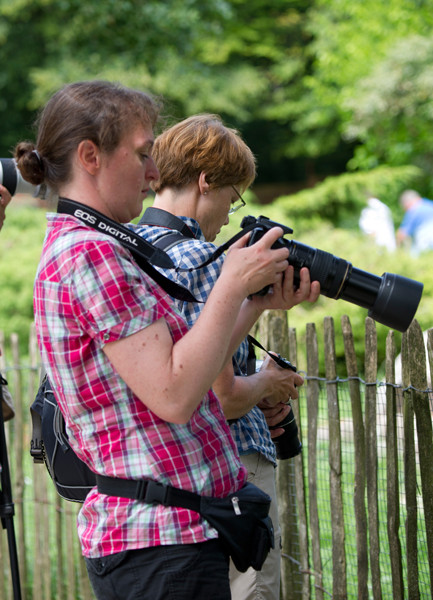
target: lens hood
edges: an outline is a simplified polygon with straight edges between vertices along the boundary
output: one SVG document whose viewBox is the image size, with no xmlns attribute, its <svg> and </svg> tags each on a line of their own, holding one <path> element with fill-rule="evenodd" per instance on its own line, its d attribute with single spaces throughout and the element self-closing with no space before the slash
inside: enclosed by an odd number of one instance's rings
<svg viewBox="0 0 433 600">
<path fill-rule="evenodd" d="M 375 303 L 368 312 L 368 315 L 375 320 L 385 325 L 401 332 L 405 332 L 412 321 L 418 307 L 423 291 L 423 283 L 396 274 L 388 273 L 383 273 L 380 285 Z"/>
</svg>

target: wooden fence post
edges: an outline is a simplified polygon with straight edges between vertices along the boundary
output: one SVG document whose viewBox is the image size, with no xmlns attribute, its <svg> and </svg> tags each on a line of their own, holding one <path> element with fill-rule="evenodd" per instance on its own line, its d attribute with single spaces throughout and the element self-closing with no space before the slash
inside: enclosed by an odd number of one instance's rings
<svg viewBox="0 0 433 600">
<path fill-rule="evenodd" d="M 345 353 L 346 367 L 349 379 L 349 385 L 351 401 L 354 445 L 354 458 L 355 462 L 354 469 L 354 506 L 356 533 L 358 589 L 358 600 L 368 600 L 368 548 L 367 521 L 365 501 L 366 480 L 365 449 L 365 434 L 358 368 L 353 335 L 351 325 L 348 317 L 344 315 L 341 320 Z"/>
<path fill-rule="evenodd" d="M 427 331 L 427 353 L 429 362 L 430 372 L 430 378 L 432 381 L 428 382 L 431 387 L 433 379 L 433 328 L 432 328 Z"/>
<path fill-rule="evenodd" d="M 408 332 L 410 355 L 410 374 L 411 384 L 415 389 L 413 395 L 413 404 L 416 420 L 416 426 L 423 502 L 430 575 L 430 584 L 433 589 L 433 474 L 432 461 L 433 453 L 432 422 L 428 394 L 425 390 L 427 389 L 426 363 L 426 356 L 422 331 L 417 321 L 415 319 L 410 326 Z"/>
<path fill-rule="evenodd" d="M 276 480 L 282 541 L 281 582 L 282 596 L 284 600 L 294 600 L 301 596 L 301 585 L 299 567 L 300 562 L 299 533 L 295 484 L 295 468 L 293 458 L 288 460 L 278 461 Z M 260 323 L 261 341 L 266 348 L 287 357 L 289 352 L 287 314 L 285 310 L 265 311 Z"/>
<path fill-rule="evenodd" d="M 373 319 L 366 317 L 365 346 L 365 379 L 366 383 L 365 404 L 366 451 L 367 492 L 370 553 L 370 565 L 374 600 L 381 600 L 382 596 L 380 573 L 380 553 L 379 530 L 378 499 L 378 480 L 377 473 L 378 467 L 377 444 L 377 413 L 376 409 L 377 397 L 376 392 L 377 370 L 377 343 L 376 328 Z"/>
<path fill-rule="evenodd" d="M 301 451 L 301 454 L 294 458 L 295 472 L 295 483 L 297 504 L 299 535 L 299 543 L 300 565 L 302 576 L 302 591 L 301 596 L 303 600 L 309 600 L 310 596 L 309 553 L 308 527 L 305 482 L 305 456 Z M 296 329 L 290 327 L 288 332 L 289 348 L 288 358 L 295 366 L 298 362 L 297 357 L 297 352 Z M 291 402 L 292 408 L 298 427 L 298 438 L 303 445 L 303 439 L 301 427 L 301 423 L 304 422 L 304 418 L 301 407 L 300 402 L 297 400 Z"/>
<path fill-rule="evenodd" d="M 417 485 L 414 428 L 414 416 L 412 398 L 412 390 L 404 391 L 403 402 L 404 450 L 405 495 L 406 497 L 406 550 L 407 572 L 407 583 L 408 595 L 410 600 L 419 600 L 420 596 L 419 588 L 418 569 L 417 524 Z M 409 351 L 408 332 L 405 332 L 402 337 L 402 377 L 404 388 L 408 388 L 410 384 Z"/>
<path fill-rule="evenodd" d="M 387 501 L 387 527 L 389 544 L 392 578 L 393 600 L 404 600 L 404 595 L 401 543 L 399 538 L 400 518 L 400 506 L 398 472 L 397 414 L 396 397 L 396 391 L 393 385 L 395 381 L 395 340 L 394 333 L 391 329 L 387 335 L 386 346 L 386 380 L 387 384 L 386 391 L 386 429 Z"/>
<path fill-rule="evenodd" d="M 342 470 L 340 419 L 336 378 L 337 374 L 336 369 L 334 326 L 332 317 L 325 317 L 324 322 L 325 366 L 327 382 L 328 414 L 329 426 L 330 506 L 332 525 L 332 549 L 333 571 L 333 600 L 345 600 L 347 596 L 347 587 L 344 520 L 341 480 Z"/>
<path fill-rule="evenodd" d="M 320 550 L 320 528 L 318 510 L 317 467 L 317 447 L 318 413 L 320 390 L 318 379 L 319 371 L 318 346 L 316 328 L 314 323 L 308 323 L 306 333 L 307 367 L 308 378 L 306 391 L 307 401 L 308 433 L 308 483 L 309 505 L 310 529 L 314 575 L 314 584 L 316 600 L 323 600 L 324 596 L 323 591 L 322 564 Z"/>
</svg>

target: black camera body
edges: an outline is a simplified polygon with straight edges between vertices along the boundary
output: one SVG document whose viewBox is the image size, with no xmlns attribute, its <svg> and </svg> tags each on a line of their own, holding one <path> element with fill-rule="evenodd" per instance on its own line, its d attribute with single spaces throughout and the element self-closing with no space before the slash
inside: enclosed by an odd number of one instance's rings
<svg viewBox="0 0 433 600">
<path fill-rule="evenodd" d="M 381 277 L 353 267 L 351 263 L 324 251 L 302 244 L 298 241 L 285 239 L 281 237 L 274 243 L 273 248 L 289 248 L 289 264 L 295 268 L 294 281 L 297 286 L 300 280 L 300 268 L 305 267 L 309 268 L 311 281 L 319 281 L 322 295 L 335 299 L 342 299 L 368 309 L 368 315 L 378 322 L 402 332 L 406 331 L 413 319 L 419 304 L 423 289 L 423 283 L 395 274 L 384 273 Z M 293 233 L 292 229 L 271 220 L 264 216 L 257 217 L 247 216 L 242 221 L 241 228 L 255 226 L 251 233 L 248 245 L 254 244 L 270 229 L 276 226 L 283 228 L 284 235 Z M 260 295 L 267 294 L 269 287 L 256 292 Z"/>
<path fill-rule="evenodd" d="M 287 416 L 281 422 L 274 426 L 270 427 L 270 430 L 274 430 L 280 428 L 284 428 L 284 433 L 273 439 L 273 441 L 276 447 L 277 458 L 281 460 L 292 458 L 300 454 L 302 450 L 302 445 L 298 436 L 298 429 L 292 407 Z M 278 354 L 278 355 L 269 354 L 280 367 L 291 370 L 296 372 L 296 367 L 289 361 Z M 291 406 L 290 402 L 286 403 Z"/>
</svg>

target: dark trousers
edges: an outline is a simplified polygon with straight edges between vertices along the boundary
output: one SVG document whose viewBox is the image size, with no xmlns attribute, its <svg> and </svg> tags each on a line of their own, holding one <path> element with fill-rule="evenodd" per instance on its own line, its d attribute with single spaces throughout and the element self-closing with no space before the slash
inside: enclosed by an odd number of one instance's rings
<svg viewBox="0 0 433 600">
<path fill-rule="evenodd" d="M 228 576 L 229 564 L 227 556 L 222 550 L 217 539 L 201 543 L 183 545 L 161 546 L 123 552 L 101 558 L 85 559 L 87 569 L 93 589 L 98 600 L 230 600 L 231 596 Z"/>
</svg>

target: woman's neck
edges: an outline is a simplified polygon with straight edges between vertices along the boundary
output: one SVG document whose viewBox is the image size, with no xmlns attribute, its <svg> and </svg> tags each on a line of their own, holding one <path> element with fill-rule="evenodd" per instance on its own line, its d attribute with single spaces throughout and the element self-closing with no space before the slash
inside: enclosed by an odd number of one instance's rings
<svg viewBox="0 0 433 600">
<path fill-rule="evenodd" d="M 184 216 L 196 219 L 197 211 L 197 206 L 199 195 L 198 190 L 196 191 L 196 186 L 189 186 L 181 190 L 174 190 L 171 188 L 165 188 L 162 192 L 158 192 L 155 197 L 153 204 L 153 207 L 167 211 L 176 216 Z"/>
</svg>

